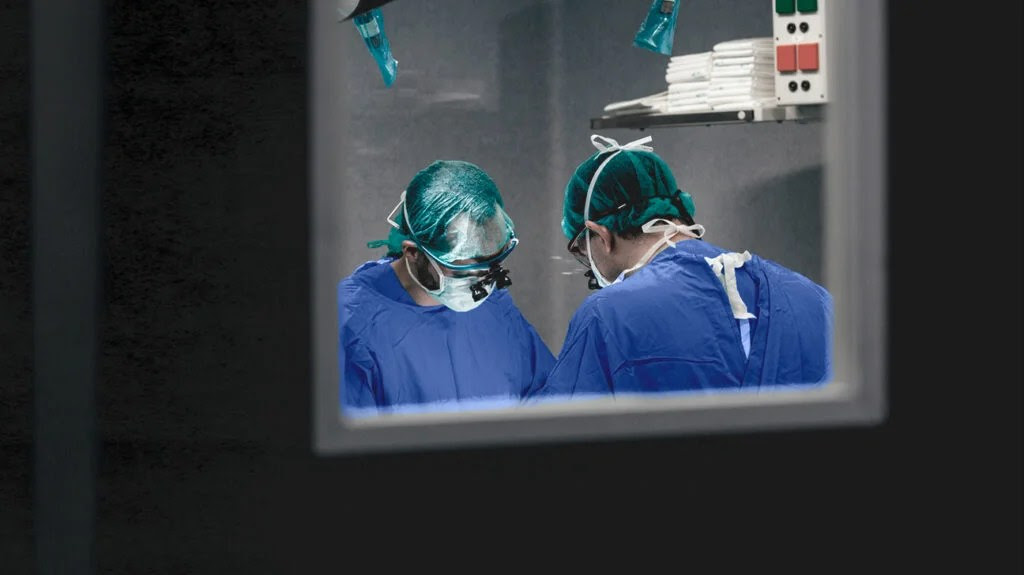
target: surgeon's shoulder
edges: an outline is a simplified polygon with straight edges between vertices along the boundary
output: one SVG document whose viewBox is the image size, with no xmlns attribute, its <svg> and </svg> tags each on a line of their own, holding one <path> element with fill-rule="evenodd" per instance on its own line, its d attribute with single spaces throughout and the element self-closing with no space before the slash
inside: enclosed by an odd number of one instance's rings
<svg viewBox="0 0 1024 575">
<path fill-rule="evenodd" d="M 571 319 L 571 323 L 576 324 L 588 323 L 600 317 L 605 310 L 614 305 L 614 301 L 619 297 L 619 290 L 613 289 L 622 284 L 616 284 L 602 289 L 591 294 L 578 306 Z"/>
<path fill-rule="evenodd" d="M 493 319 L 497 321 L 503 322 L 510 326 L 523 325 L 532 326 L 515 302 L 511 294 L 506 290 L 497 290 L 490 295 L 479 309 L 489 311 Z"/>
<path fill-rule="evenodd" d="M 380 266 L 389 264 L 388 260 L 378 260 L 364 263 L 359 266 L 348 276 L 339 281 L 337 288 L 337 303 L 343 314 L 354 314 L 356 310 L 365 306 L 375 299 L 373 295 L 375 277 L 381 270 Z"/>
<path fill-rule="evenodd" d="M 481 309 L 487 309 L 504 316 L 515 315 L 521 315 L 518 307 L 510 293 L 506 290 L 503 289 L 499 290 L 495 290 L 484 302 L 481 306 Z"/>
<path fill-rule="evenodd" d="M 359 269 L 338 282 L 337 289 L 338 304 L 345 303 L 353 299 L 361 296 L 365 291 L 367 287 L 367 282 L 363 281 L 365 279 L 361 277 Z"/>
<path fill-rule="evenodd" d="M 831 307 L 832 297 L 828 290 L 816 282 L 802 274 L 779 263 L 765 258 L 760 258 L 763 267 L 768 274 L 775 277 L 776 281 L 782 280 L 787 287 L 789 289 L 809 295 L 813 295 L 822 300 L 823 304 Z"/>
</svg>

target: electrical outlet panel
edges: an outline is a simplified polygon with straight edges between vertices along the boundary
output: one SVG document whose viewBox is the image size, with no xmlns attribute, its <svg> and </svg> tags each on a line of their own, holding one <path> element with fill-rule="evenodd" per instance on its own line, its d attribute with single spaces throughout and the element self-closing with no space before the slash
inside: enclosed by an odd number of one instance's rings
<svg viewBox="0 0 1024 575">
<path fill-rule="evenodd" d="M 829 0 L 773 0 L 773 23 L 775 58 L 775 92 L 778 105 L 811 104 L 820 104 L 828 101 L 827 81 L 827 51 L 828 39 L 825 14 Z"/>
</svg>

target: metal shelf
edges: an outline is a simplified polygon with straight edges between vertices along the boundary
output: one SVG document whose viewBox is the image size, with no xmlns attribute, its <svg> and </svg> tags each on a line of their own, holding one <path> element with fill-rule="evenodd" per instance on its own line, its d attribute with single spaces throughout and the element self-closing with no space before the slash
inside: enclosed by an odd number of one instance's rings
<svg viewBox="0 0 1024 575">
<path fill-rule="evenodd" d="M 649 128 L 701 126 L 771 122 L 781 123 L 787 121 L 802 123 L 821 121 L 824 117 L 824 104 L 813 104 L 755 108 L 737 111 L 702 112 L 679 114 L 660 114 L 605 116 L 590 119 L 591 130 L 612 129 L 634 129 L 643 130 Z"/>
</svg>

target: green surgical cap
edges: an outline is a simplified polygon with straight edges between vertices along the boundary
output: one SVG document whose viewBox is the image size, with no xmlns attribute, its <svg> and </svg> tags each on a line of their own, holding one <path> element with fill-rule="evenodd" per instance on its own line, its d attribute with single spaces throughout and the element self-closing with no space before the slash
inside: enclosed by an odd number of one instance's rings
<svg viewBox="0 0 1024 575">
<path fill-rule="evenodd" d="M 641 227 L 645 223 L 658 216 L 682 218 L 681 210 L 685 209 L 691 218 L 695 216 L 695 206 L 689 194 L 680 190 L 668 165 L 652 151 L 623 149 L 612 158 L 599 174 L 591 200 L 590 219 L 617 233 Z M 578 166 L 565 188 L 562 224 L 562 231 L 569 240 L 575 237 L 584 226 L 584 205 L 591 180 L 598 168 L 615 150 L 596 153 Z M 614 213 L 610 213 L 623 204 L 627 206 Z"/>
<path fill-rule="evenodd" d="M 497 252 L 508 243 L 514 232 L 513 222 L 503 209 L 503 201 L 495 183 L 481 168 L 469 162 L 440 160 L 434 162 L 416 174 L 405 190 L 404 203 L 397 206 L 393 220 L 400 228 L 392 227 L 388 239 L 369 242 L 368 247 L 388 246 L 387 256 L 398 257 L 401 253 L 403 240 L 411 240 L 426 249 L 443 263 L 451 263 L 457 260 L 482 258 Z"/>
</svg>

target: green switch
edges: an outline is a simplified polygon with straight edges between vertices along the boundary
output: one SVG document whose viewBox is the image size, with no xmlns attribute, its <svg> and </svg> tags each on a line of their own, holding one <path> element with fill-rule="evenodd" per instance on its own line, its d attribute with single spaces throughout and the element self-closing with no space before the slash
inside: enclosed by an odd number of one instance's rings
<svg viewBox="0 0 1024 575">
<path fill-rule="evenodd" d="M 795 10 L 795 0 L 775 0 L 775 9 L 778 14 L 793 14 Z"/>
<path fill-rule="evenodd" d="M 797 4 L 799 12 L 804 13 L 811 13 L 816 12 L 818 8 L 818 4 L 817 0 L 797 0 Z M 792 2 L 789 4 L 792 5 Z"/>
</svg>

